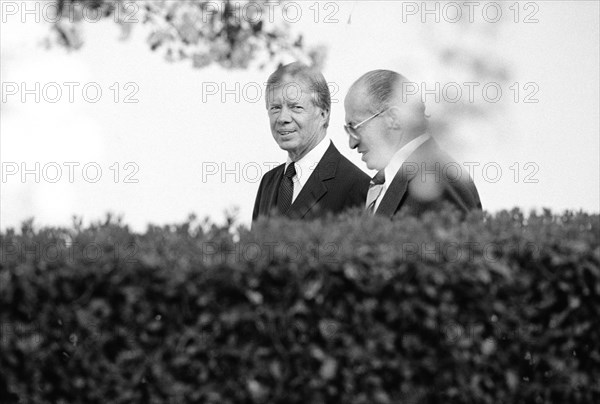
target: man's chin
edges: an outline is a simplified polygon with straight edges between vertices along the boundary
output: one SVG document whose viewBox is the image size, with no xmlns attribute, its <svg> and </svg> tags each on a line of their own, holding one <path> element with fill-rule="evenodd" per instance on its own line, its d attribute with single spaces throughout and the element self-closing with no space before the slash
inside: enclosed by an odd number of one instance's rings
<svg viewBox="0 0 600 404">
<path fill-rule="evenodd" d="M 368 157 L 364 157 L 367 155 L 363 154 L 361 158 L 361 159 L 366 165 L 368 169 L 374 170 L 373 163 Z"/>
<path fill-rule="evenodd" d="M 376 164 L 376 163 L 369 160 L 364 160 L 366 165 L 368 169 L 373 170 L 374 170 L 378 171 L 382 169 L 379 164 Z"/>
<path fill-rule="evenodd" d="M 278 143 L 279 147 L 283 150 L 288 152 L 296 150 L 297 146 L 295 142 L 292 139 L 284 141 L 282 140 L 281 139 Z"/>
</svg>

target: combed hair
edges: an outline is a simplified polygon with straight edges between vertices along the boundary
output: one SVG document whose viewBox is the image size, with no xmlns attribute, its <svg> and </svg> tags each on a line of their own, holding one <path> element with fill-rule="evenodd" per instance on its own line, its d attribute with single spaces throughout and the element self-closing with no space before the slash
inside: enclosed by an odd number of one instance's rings
<svg viewBox="0 0 600 404">
<path fill-rule="evenodd" d="M 388 70 L 373 70 L 360 77 L 356 82 L 364 85 L 366 90 L 370 97 L 371 104 L 376 111 L 375 112 L 382 110 L 391 106 L 393 100 L 397 94 L 396 90 L 400 88 L 403 82 L 409 82 L 406 78 L 398 73 Z"/>
<path fill-rule="evenodd" d="M 279 66 L 277 70 L 270 75 L 267 81 L 266 90 L 268 92 L 282 83 L 284 77 L 289 76 L 308 85 L 308 87 L 312 94 L 313 104 L 323 110 L 330 112 L 331 108 L 331 98 L 328 85 L 322 73 L 316 69 L 299 62 L 295 62 L 285 65 Z M 329 123 L 329 118 L 324 126 L 327 127 Z"/>
</svg>

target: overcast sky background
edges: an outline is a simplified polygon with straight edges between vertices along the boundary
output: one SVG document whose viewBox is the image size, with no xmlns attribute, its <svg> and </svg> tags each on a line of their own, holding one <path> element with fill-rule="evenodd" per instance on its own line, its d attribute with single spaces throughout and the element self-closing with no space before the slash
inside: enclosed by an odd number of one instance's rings
<svg viewBox="0 0 600 404">
<path fill-rule="evenodd" d="M 119 29 L 109 21 L 84 26 L 85 44 L 80 51 L 68 53 L 60 49 L 45 50 L 39 43 L 48 33 L 49 25 L 6 15 L 0 31 L 3 93 L 0 129 L 0 156 L 2 167 L 0 227 L 6 230 L 33 216 L 38 225 L 68 225 L 75 214 L 86 221 L 101 219 L 108 212 L 119 214 L 136 230 L 144 230 L 147 223 L 160 224 L 182 222 L 191 213 L 221 222 L 227 209 L 239 208 L 239 221 L 248 224 L 260 178 L 268 169 L 287 158 L 271 137 L 263 98 L 256 96 L 272 70 L 226 70 L 216 66 L 195 70 L 188 62 L 170 63 L 148 49 L 143 26 L 136 27 L 129 41 L 118 41 Z M 510 66 L 510 83 L 502 86 L 502 100 L 494 104 L 485 101 L 480 90 L 475 90 L 475 101 L 488 109 L 485 120 L 461 120 L 459 135 L 443 144 L 459 162 L 478 163 L 473 175 L 485 209 L 492 211 L 520 207 L 526 211 L 548 207 L 557 212 L 566 209 L 600 211 L 599 44 L 600 7 L 598 1 L 536 1 L 538 23 L 524 24 L 525 8 L 515 24 L 513 14 L 507 14 L 495 34 L 476 38 L 473 29 L 460 29 L 446 21 L 421 23 L 419 14 L 402 23 L 402 2 L 337 2 L 336 23 L 323 23 L 326 1 L 320 4 L 322 13 L 315 24 L 313 11 L 307 9 L 313 2 L 303 3 L 303 14 L 292 30 L 304 33 L 307 45 L 326 45 L 328 53 L 323 73 L 334 89 L 329 136 L 341 152 L 366 171 L 356 151 L 348 149 L 344 124 L 343 98 L 352 82 L 367 71 L 379 68 L 396 70 L 416 82 L 426 82 L 429 89 L 436 83 L 473 81 L 463 71 L 439 64 L 433 44 L 461 42 Z M 22 103 L 20 95 L 5 94 L 7 83 L 24 83 L 30 88 L 52 82 L 80 82 L 71 104 L 66 86 L 58 103 L 36 102 L 31 95 Z M 54 183 L 28 175 L 23 183 L 19 174 L 7 175 L 6 169 L 25 164 L 33 170 L 37 161 L 52 178 L 55 174 L 48 162 L 63 166 L 62 179 Z M 531 89 L 521 89 L 518 102 L 514 102 L 510 84 L 535 82 L 537 103 L 522 102 Z M 98 103 L 85 102 L 80 90 L 85 83 L 97 83 L 104 91 Z M 81 167 L 92 162 L 103 168 L 99 182 L 85 181 Z M 229 89 L 247 89 L 235 95 L 206 94 L 213 82 Z M 425 101 L 430 115 L 443 112 L 445 107 L 431 97 Z M 124 88 L 130 82 L 137 86 L 136 103 L 122 102 L 134 87 Z M 474 23 L 484 33 L 488 24 L 476 10 Z M 75 162 L 74 183 L 69 183 L 66 162 Z M 120 83 L 119 103 L 114 101 L 113 83 Z M 119 163 L 119 180 L 115 183 L 115 163 Z M 138 183 L 125 183 L 127 173 Z M 460 102 L 468 102 L 466 93 Z"/>
</svg>

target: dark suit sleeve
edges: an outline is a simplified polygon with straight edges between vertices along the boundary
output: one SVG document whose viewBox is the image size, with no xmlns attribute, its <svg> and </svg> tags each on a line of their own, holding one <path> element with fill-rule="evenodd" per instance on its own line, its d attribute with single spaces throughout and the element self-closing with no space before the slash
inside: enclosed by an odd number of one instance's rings
<svg viewBox="0 0 600 404">
<path fill-rule="evenodd" d="M 265 179 L 266 175 L 261 179 L 261 182 L 258 189 L 256 197 L 252 216 L 252 221 L 254 222 L 258 217 L 260 209 L 259 210 L 261 198 L 264 186 Z"/>
<path fill-rule="evenodd" d="M 447 170 L 441 170 L 437 167 L 445 167 L 450 164 L 460 167 L 461 166 L 446 153 L 442 151 L 437 143 L 431 142 L 431 149 L 433 158 L 428 162 L 431 167 L 436 167 L 443 188 L 443 192 L 440 198 L 434 205 L 434 209 L 441 209 L 446 203 L 450 203 L 465 214 L 472 210 L 481 209 L 481 204 L 476 186 L 466 171 L 461 168 L 461 171 L 457 177 L 451 177 Z"/>
<path fill-rule="evenodd" d="M 478 209 L 482 209 L 482 208 L 478 193 L 474 183 L 466 173 L 467 178 L 455 182 L 451 182 L 448 178 L 445 178 L 448 192 L 447 200 L 452 203 L 461 210 L 466 213 L 472 210 Z"/>
<path fill-rule="evenodd" d="M 359 178 L 355 181 L 350 192 L 349 199 L 351 208 L 358 207 L 364 207 L 366 202 L 370 179 L 365 173 L 360 170 L 358 174 L 359 174 Z"/>
<path fill-rule="evenodd" d="M 339 197 L 343 199 L 343 210 L 360 207 L 360 208 L 364 207 L 369 187 L 370 177 L 359 168 L 343 156 L 340 153 L 340 161 L 338 169 L 338 178 L 345 183 L 343 191 L 341 190 Z"/>
</svg>

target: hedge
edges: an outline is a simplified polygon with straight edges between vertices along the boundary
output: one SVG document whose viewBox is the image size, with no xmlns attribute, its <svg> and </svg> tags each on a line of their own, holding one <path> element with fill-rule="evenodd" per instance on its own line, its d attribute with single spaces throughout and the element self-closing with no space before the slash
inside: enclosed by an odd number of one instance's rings
<svg viewBox="0 0 600 404">
<path fill-rule="evenodd" d="M 394 221 L 353 213 L 312 222 L 291 222 L 283 218 L 257 222 L 251 231 L 230 221 L 222 226 L 192 219 L 180 225 L 150 226 L 144 234 L 134 233 L 120 220 L 111 219 L 85 227 L 75 222 L 71 228 L 37 228 L 30 222 L 1 233 L 0 288 L 0 401 L 24 403 L 517 403 L 600 403 L 600 215 L 577 212 L 524 214 L 515 210 L 491 214 L 474 212 L 464 220 L 454 211 L 431 213 L 418 220 L 407 217 Z"/>
</svg>

